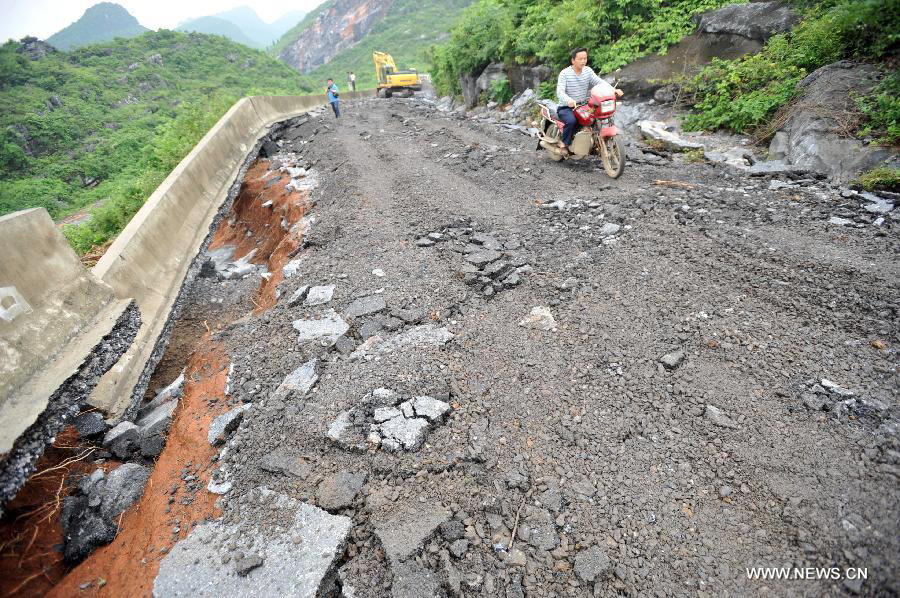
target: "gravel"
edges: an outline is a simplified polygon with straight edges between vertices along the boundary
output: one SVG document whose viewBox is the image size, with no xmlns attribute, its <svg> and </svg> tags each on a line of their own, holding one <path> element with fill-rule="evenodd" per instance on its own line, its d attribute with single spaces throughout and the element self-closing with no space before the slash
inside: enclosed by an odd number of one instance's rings
<svg viewBox="0 0 900 598">
<path fill-rule="evenodd" d="M 899 213 L 865 211 L 873 201 L 841 197 L 841 186 L 783 169 L 757 169 L 756 176 L 668 155 L 628 163 L 621 179 L 609 180 L 594 161 L 551 163 L 521 133 L 501 131 L 490 112 L 478 120 L 438 111 L 424 100 L 350 101 L 339 124 L 312 117 L 282 149 L 278 162 L 305 167 L 318 186 L 312 189 L 302 255 L 276 306 L 259 314 L 251 300 L 257 288 L 245 281 L 204 279 L 188 312 L 202 323 L 210 295 L 228 298 L 237 317 L 212 335 L 227 348 L 235 368 L 232 401 L 254 403 L 224 446 L 220 463 L 234 487 L 220 498 L 224 522 L 236 526 L 249 512 L 244 502 L 262 486 L 304 504 L 317 503 L 322 483 L 344 472 L 367 477 L 357 493 L 338 507 L 352 522 L 345 549 L 334 559 L 343 586 L 366 598 L 406 591 L 408 579 L 439 579 L 441 591 L 490 596 L 679 595 L 783 594 L 785 585 L 746 579 L 744 568 L 777 564 L 869 567 L 863 595 L 900 593 L 898 386 L 895 349 L 900 345 Z M 397 418 L 429 424 L 414 450 L 388 450 L 371 433 Z M 276 392 L 287 376 L 314 358 L 316 380 L 306 391 Z M 331 303 L 312 307 L 292 299 L 305 284 L 335 284 Z M 434 424 L 414 405 L 416 397 L 430 397 L 449 406 Z M 801 591 L 813 595 L 841 593 L 841 581 L 806 580 Z M 271 560 L 267 553 L 263 565 L 242 579 L 260 581 Z M 769 190 L 771 180 L 790 180 L 794 187 Z M 828 224 L 831 216 L 851 220 L 853 226 Z M 277 531 L 262 529 L 260 539 L 271 543 Z M 400 407 L 411 400 L 412 419 Z"/>
</svg>

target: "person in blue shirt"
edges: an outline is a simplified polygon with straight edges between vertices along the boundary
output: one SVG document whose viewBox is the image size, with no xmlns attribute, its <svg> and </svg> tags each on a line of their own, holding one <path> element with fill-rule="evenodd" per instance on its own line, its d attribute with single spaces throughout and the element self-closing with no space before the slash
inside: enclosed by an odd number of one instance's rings
<svg viewBox="0 0 900 598">
<path fill-rule="evenodd" d="M 338 87 L 330 77 L 327 81 L 327 98 L 334 112 L 336 118 L 340 118 L 339 103 L 339 99 Z"/>
</svg>

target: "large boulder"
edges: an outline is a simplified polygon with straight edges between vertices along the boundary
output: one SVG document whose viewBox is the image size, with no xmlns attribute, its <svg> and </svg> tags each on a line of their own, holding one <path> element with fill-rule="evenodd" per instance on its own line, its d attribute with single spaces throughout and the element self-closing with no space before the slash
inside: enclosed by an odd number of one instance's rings
<svg viewBox="0 0 900 598">
<path fill-rule="evenodd" d="M 776 134 L 770 147 L 770 155 L 796 167 L 825 174 L 840 180 L 852 179 L 864 171 L 897 158 L 896 150 L 875 145 L 866 145 L 860 140 L 849 138 L 845 130 L 849 117 L 856 110 L 851 94 L 864 95 L 877 84 L 880 74 L 875 66 L 847 61 L 840 61 L 815 70 L 798 84 L 799 99 L 794 103 L 780 132 Z"/>
<path fill-rule="evenodd" d="M 480 73 L 464 73 L 460 75 L 460 85 L 466 109 L 469 109 L 477 105 L 480 92 L 477 84 L 477 80 Z"/>
<path fill-rule="evenodd" d="M 528 66 L 515 64 L 507 67 L 506 73 L 513 91 L 517 93 L 521 93 L 528 89 L 532 89 L 537 90 L 541 83 L 555 78 L 555 74 L 550 67 L 544 65 Z"/>
<path fill-rule="evenodd" d="M 477 89 L 481 92 L 490 92 L 493 82 L 508 79 L 505 70 L 505 65 L 501 62 L 492 63 L 486 67 L 476 80 Z"/>
<path fill-rule="evenodd" d="M 743 37 L 761 42 L 765 42 L 773 35 L 789 31 L 799 20 L 799 14 L 786 2 L 773 1 L 769 2 L 753 2 L 741 4 L 733 4 L 694 17 L 694 21 L 698 23 L 698 31 L 708 34 L 735 34 Z"/>
<path fill-rule="evenodd" d="M 670 47 L 664 55 L 653 54 L 637 60 L 622 68 L 619 74 L 620 86 L 630 99 L 650 98 L 669 81 L 676 77 L 692 75 L 714 58 L 732 60 L 749 53 L 758 52 L 768 38 L 777 33 L 788 31 L 800 18 L 785 2 L 754 2 L 752 3 L 731 5 L 693 17 L 698 24 L 698 30 Z"/>
</svg>

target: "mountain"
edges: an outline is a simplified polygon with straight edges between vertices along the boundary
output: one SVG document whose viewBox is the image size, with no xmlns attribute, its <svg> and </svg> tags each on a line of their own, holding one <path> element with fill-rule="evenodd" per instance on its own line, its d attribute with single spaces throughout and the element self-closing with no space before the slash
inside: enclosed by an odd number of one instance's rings
<svg viewBox="0 0 900 598">
<path fill-rule="evenodd" d="M 315 9 L 277 41 L 270 52 L 294 68 L 316 80 L 333 77 L 341 84 L 346 82 L 346 72 L 351 70 L 357 73 L 357 85 L 364 88 L 374 86 L 375 80 L 372 52 L 376 50 L 390 52 L 400 68 L 412 67 L 427 71 L 430 66 L 428 48 L 446 38 L 449 31 L 472 0 L 329 0 Z"/>
<path fill-rule="evenodd" d="M 285 33 L 303 20 L 307 13 L 303 11 L 298 10 L 287 13 L 269 25 L 274 35 L 270 43 L 276 41 Z"/>
<path fill-rule="evenodd" d="M 190 20 L 178 26 L 176 30 L 185 31 L 196 31 L 204 33 L 223 35 L 239 43 L 256 48 L 266 48 L 279 38 L 289 29 L 301 21 L 306 13 L 302 11 L 290 11 L 271 24 L 264 22 L 253 9 L 247 6 L 242 6 L 213 15 Z"/>
<path fill-rule="evenodd" d="M 23 43 L 10 41 L 0 47 L 0 215 L 25 208 L 44 206 L 55 220 L 99 202 L 89 228 L 65 231 L 80 251 L 117 233 L 165 176 L 236 100 L 250 94 L 290 95 L 311 92 L 297 72 L 264 53 L 217 36 L 161 30 L 136 37 L 97 44 L 65 53 L 53 51 L 32 38 Z"/>
<path fill-rule="evenodd" d="M 244 31 L 232 22 L 220 17 L 208 16 L 188 21 L 176 27 L 176 31 L 193 32 L 217 35 L 222 35 L 236 42 L 252 48 L 262 48 L 266 45 L 247 36 Z"/>
<path fill-rule="evenodd" d="M 141 25 L 125 8 L 118 4 L 103 2 L 89 7 L 79 20 L 49 37 L 46 41 L 59 50 L 67 51 L 87 45 L 107 41 L 119 37 L 127 38 L 137 36 L 149 30 Z"/>
</svg>

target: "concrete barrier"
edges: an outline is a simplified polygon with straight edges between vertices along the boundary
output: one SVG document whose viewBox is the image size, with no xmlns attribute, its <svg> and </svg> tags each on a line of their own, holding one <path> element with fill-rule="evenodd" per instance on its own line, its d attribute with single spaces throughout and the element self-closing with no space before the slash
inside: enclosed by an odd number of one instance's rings
<svg viewBox="0 0 900 598">
<path fill-rule="evenodd" d="M 18 490 L 47 444 L 61 428 L 70 409 L 78 409 L 77 397 L 66 397 L 60 405 L 53 402 L 68 393 L 72 384 L 89 392 L 91 379 L 105 372 L 122 353 L 137 330 L 137 318 L 131 332 L 121 333 L 127 343 L 116 353 L 98 361 L 94 355 L 125 320 L 131 301 L 127 296 L 118 297 L 110 286 L 96 279 L 83 265 L 43 208 L 20 211 L 0 218 L 0 373 L 0 506 Z M 76 380 L 87 363 L 90 371 L 85 380 Z"/>
<path fill-rule="evenodd" d="M 141 310 L 143 324 L 134 343 L 127 353 L 101 380 L 90 399 L 91 404 L 105 411 L 114 420 L 136 407 L 165 348 L 178 310 L 178 300 L 184 286 L 196 273 L 188 275 L 197 257 L 209 240 L 212 225 L 228 195 L 239 190 L 242 169 L 246 169 L 248 154 L 267 132 L 269 126 L 326 104 L 326 97 L 322 96 L 257 96 L 245 98 L 236 103 L 204 137 L 154 192 L 93 269 L 94 274 L 112 287 L 118 297 L 134 297 Z M 341 93 L 342 100 L 374 96 L 374 91 Z"/>
</svg>

